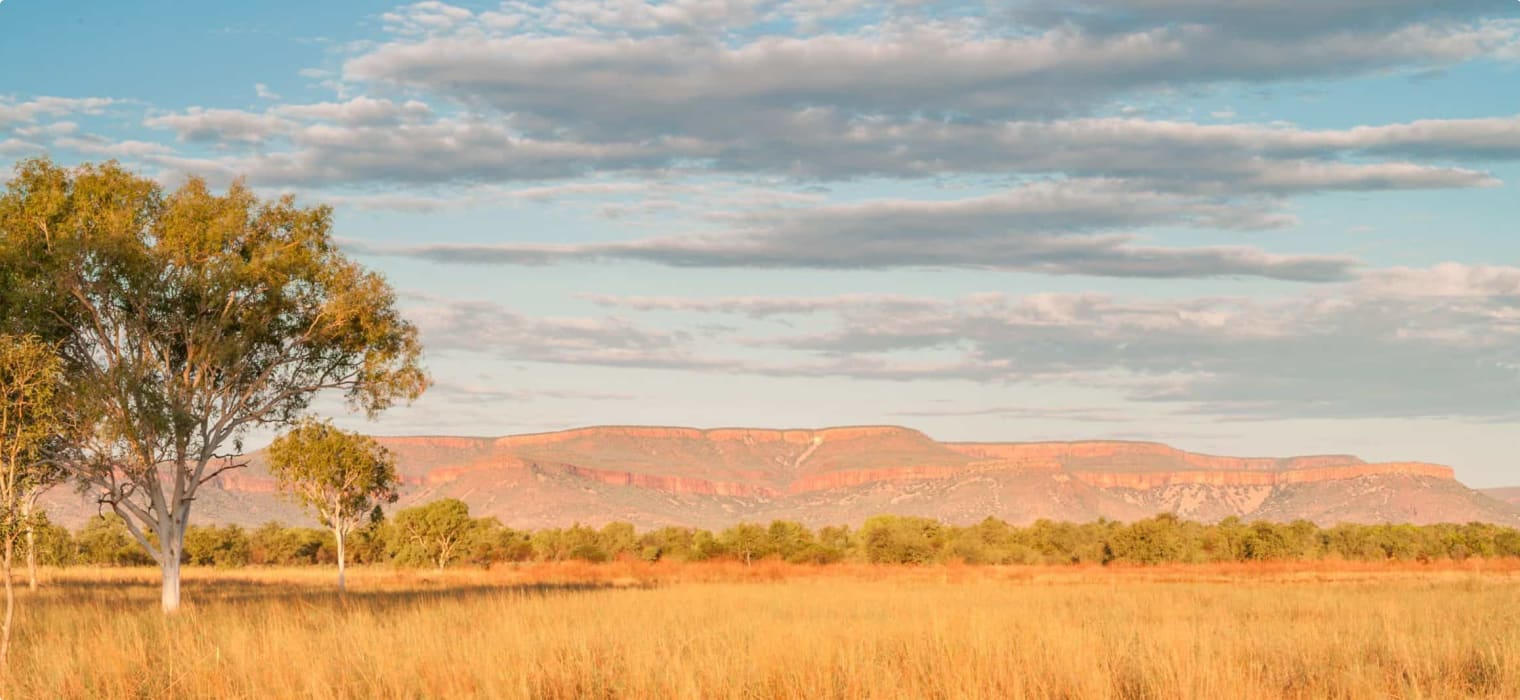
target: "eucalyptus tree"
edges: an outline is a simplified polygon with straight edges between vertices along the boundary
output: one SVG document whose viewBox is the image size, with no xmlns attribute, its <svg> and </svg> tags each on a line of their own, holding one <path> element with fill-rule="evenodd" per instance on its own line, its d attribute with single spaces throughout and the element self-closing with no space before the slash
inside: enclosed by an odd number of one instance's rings
<svg viewBox="0 0 1520 700">
<path fill-rule="evenodd" d="M 35 336 L 18 336 L 3 334 L 0 338 L 0 577 L 4 577 L 5 611 L 0 626 L 0 666 L 7 663 L 15 608 L 15 596 L 12 573 L 18 539 L 33 528 L 31 504 L 35 503 L 35 494 L 59 477 L 50 457 L 65 425 L 61 405 L 62 365 L 52 346 Z"/>
<path fill-rule="evenodd" d="M 381 503 L 394 503 L 398 498 L 397 488 L 400 484 L 393 454 L 370 437 L 337 428 L 329 422 L 307 419 L 273 442 L 268 449 L 268 467 L 282 490 L 292 494 L 302 503 L 316 511 L 322 524 L 333 531 L 337 545 L 338 588 L 341 593 L 345 589 L 346 539 L 350 533 L 378 514 L 376 510 Z"/>
<path fill-rule="evenodd" d="M 180 605 L 180 565 L 185 533 L 198 491 L 223 471 L 241 466 L 242 440 L 251 429 L 275 429 L 295 422 L 319 393 L 343 392 L 352 408 L 373 415 L 397 402 L 415 399 L 427 386 L 416 329 L 395 309 L 395 295 L 383 278 L 343 256 L 332 239 L 329 207 L 298 207 L 290 196 L 263 201 L 239 182 L 219 196 L 195 177 L 173 191 L 111 163 L 64 169 L 43 159 L 21 163 L 0 199 L 0 244 L 13 250 L 13 276 L 30 292 L 31 323 L 58 336 L 75 412 L 90 427 L 69 469 L 89 493 L 124 519 L 131 533 L 161 567 L 163 610 L 171 613 Z"/>
</svg>

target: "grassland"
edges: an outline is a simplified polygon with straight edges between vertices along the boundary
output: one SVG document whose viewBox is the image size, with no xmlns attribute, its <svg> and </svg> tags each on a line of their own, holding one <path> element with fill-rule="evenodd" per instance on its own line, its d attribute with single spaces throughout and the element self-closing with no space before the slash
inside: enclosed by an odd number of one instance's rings
<svg viewBox="0 0 1520 700">
<path fill-rule="evenodd" d="M 325 569 L 189 571 L 186 610 L 167 620 L 158 612 L 154 570 L 70 569 L 45 572 L 45 586 L 21 600 L 18 637 L 4 697 L 159 698 L 163 697 L 838 698 L 1385 698 L 1520 697 L 1520 562 L 1422 565 L 1310 564 L 1131 568 L 896 567 L 638 563 L 539 565 L 433 573 L 364 568 L 350 574 L 351 593 L 340 601 Z"/>
</svg>

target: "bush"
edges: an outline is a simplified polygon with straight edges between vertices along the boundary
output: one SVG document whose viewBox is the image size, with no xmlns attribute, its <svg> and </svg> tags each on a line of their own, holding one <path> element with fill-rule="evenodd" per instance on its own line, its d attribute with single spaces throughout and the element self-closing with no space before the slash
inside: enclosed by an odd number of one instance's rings
<svg viewBox="0 0 1520 700">
<path fill-rule="evenodd" d="M 185 562 L 196 565 L 208 565 L 223 568 L 245 566 L 251 562 L 251 544 L 248 536 L 241 527 L 234 525 L 224 527 L 192 526 L 186 530 L 184 545 Z"/>
<path fill-rule="evenodd" d="M 80 531 L 76 538 L 79 563 L 101 566 L 141 566 L 153 564 L 153 559 L 134 538 L 121 518 L 113 513 L 92 517 Z"/>
</svg>

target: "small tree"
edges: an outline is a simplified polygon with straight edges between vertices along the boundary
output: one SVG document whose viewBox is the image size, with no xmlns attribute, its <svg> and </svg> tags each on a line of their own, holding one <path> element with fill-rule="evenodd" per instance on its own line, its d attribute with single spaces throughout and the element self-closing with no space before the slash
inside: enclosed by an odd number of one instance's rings
<svg viewBox="0 0 1520 700">
<path fill-rule="evenodd" d="M 60 434 L 63 421 L 59 404 L 62 366 L 52 347 L 35 336 L 18 337 L 0 334 L 0 549 L 0 576 L 4 577 L 6 605 L 3 622 L 0 626 L 0 666 L 7 662 L 15 605 L 12 572 L 15 550 L 19 537 L 31 530 L 32 495 L 59 476 L 47 463 L 47 450 Z"/>
<path fill-rule="evenodd" d="M 725 530 L 718 537 L 719 542 L 730 553 L 744 562 L 747 567 L 754 559 L 761 558 L 770 552 L 768 531 L 760 525 L 751 523 L 740 523 Z"/>
<path fill-rule="evenodd" d="M 448 498 L 405 509 L 397 513 L 393 521 L 394 532 L 399 539 L 398 561 L 426 561 L 434 564 L 440 572 L 452 561 L 459 556 L 474 533 L 476 524 L 469 514 L 468 505 L 457 499 Z"/>
<path fill-rule="evenodd" d="M 293 494 L 301 503 L 316 511 L 322 524 L 332 530 L 336 539 L 338 556 L 338 587 L 340 592 L 345 589 L 346 537 L 368 520 L 379 503 L 395 503 L 400 482 L 395 470 L 395 457 L 385 448 L 369 437 L 336 428 L 328 422 L 307 419 L 268 447 L 269 467 L 281 489 Z"/>
</svg>

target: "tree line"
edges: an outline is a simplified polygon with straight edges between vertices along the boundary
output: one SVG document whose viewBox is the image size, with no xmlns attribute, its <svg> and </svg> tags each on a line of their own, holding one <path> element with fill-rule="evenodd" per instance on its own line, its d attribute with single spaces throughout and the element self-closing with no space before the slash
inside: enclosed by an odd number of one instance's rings
<svg viewBox="0 0 1520 700">
<path fill-rule="evenodd" d="M 810 564 L 856 563 L 933 565 L 954 562 L 978 565 L 1160 564 L 1265 561 L 1420 561 L 1520 557 L 1520 530 L 1486 523 L 1418 525 L 1399 524 L 1318 526 L 1303 520 L 1287 523 L 1231 519 L 1203 524 L 1166 514 L 1130 523 L 1106 520 L 1079 524 L 1042 520 L 1020 527 L 992 517 L 972 525 L 953 525 L 926 518 L 888 515 L 872 517 L 858 527 L 838 526 L 811 529 L 797 522 L 741 523 L 719 530 L 672 526 L 640 531 L 627 522 L 526 530 L 507 527 L 494 517 L 472 517 L 463 501 L 445 499 L 400 510 L 392 518 L 371 521 L 349 533 L 345 558 L 357 564 L 440 569 L 463 566 L 483 567 L 506 562 L 606 561 L 623 560 L 700 562 L 773 560 Z M 341 559 L 334 531 L 269 523 L 252 529 L 238 526 L 193 526 L 186 532 L 183 564 L 218 567 L 334 565 Z M 37 529 L 37 559 L 44 565 L 136 566 L 154 563 L 115 515 L 96 516 L 76 532 L 44 521 Z"/>
</svg>

